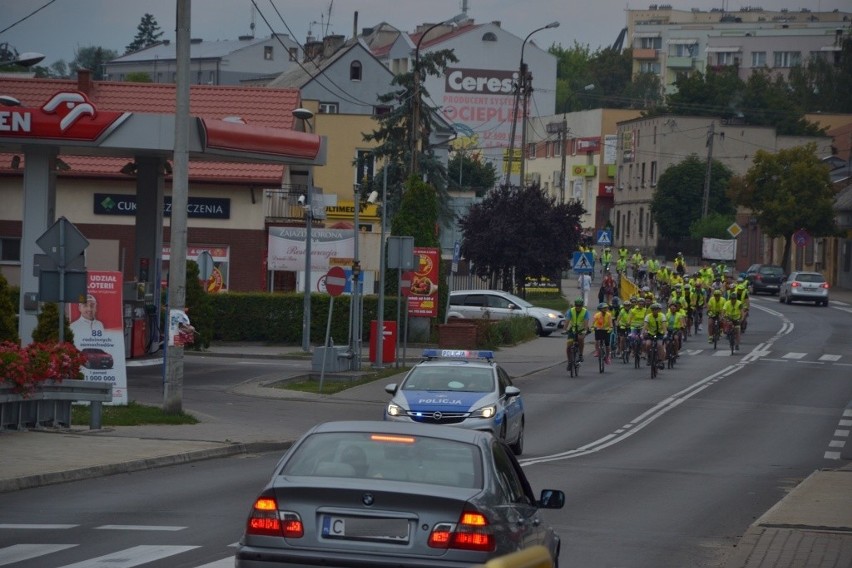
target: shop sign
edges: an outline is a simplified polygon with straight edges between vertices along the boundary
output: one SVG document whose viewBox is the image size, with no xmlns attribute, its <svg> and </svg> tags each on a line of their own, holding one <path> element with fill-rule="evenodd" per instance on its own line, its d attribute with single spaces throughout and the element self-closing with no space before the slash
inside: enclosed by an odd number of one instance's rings
<svg viewBox="0 0 852 568">
<path fill-rule="evenodd" d="M 137 202 L 136 194 L 113 194 L 95 193 L 93 212 L 99 215 L 123 215 L 132 216 L 136 214 Z M 187 214 L 189 218 L 224 219 L 230 219 L 230 198 L 214 198 L 188 197 Z M 171 212 L 172 200 L 171 196 L 164 196 L 163 215 L 170 218 Z"/>
<path fill-rule="evenodd" d="M 438 313 L 438 288 L 440 259 L 439 249 L 426 247 L 414 247 L 414 254 L 418 262 L 414 269 L 409 289 L 408 302 L 408 315 L 418 317 L 436 317 Z"/>
</svg>

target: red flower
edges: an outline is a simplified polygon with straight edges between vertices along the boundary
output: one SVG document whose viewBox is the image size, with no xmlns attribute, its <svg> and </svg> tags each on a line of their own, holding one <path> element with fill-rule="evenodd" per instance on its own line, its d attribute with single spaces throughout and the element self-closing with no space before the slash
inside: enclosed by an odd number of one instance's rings
<svg viewBox="0 0 852 568">
<path fill-rule="evenodd" d="M 12 342 L 0 342 L 0 380 L 11 384 L 13 392 L 27 397 L 35 391 L 39 383 L 49 379 L 60 381 L 64 379 L 82 379 L 80 369 L 85 361 L 85 356 L 71 343 L 35 343 L 23 348 Z"/>
</svg>

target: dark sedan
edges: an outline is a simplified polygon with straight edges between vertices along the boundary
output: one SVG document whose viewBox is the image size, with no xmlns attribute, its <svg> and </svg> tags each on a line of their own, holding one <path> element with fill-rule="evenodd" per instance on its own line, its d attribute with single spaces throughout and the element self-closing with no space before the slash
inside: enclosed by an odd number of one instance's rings
<svg viewBox="0 0 852 568">
<path fill-rule="evenodd" d="M 305 566 L 344 567 L 371 566 L 423 568 L 466 567 L 537 544 L 545 547 L 556 563 L 561 540 L 541 517 L 541 509 L 558 509 L 564 505 L 564 492 L 544 489 L 537 498 L 508 446 L 488 432 L 441 426 L 374 421 L 327 422 L 311 429 L 282 457 L 271 479 L 254 502 L 236 556 L 236 567 Z"/>
<path fill-rule="evenodd" d="M 778 294 L 785 275 L 783 267 L 775 265 L 759 264 L 754 264 L 748 268 L 743 277 L 748 281 L 752 293 L 756 294 L 760 292 L 767 293 L 774 295 Z"/>
</svg>

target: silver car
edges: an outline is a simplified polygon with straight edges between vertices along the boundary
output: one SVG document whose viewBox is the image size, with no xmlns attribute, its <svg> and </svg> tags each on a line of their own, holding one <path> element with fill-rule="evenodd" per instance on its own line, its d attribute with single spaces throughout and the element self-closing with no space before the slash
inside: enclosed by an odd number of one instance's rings
<svg viewBox="0 0 852 568">
<path fill-rule="evenodd" d="M 557 310 L 535 306 L 525 300 L 507 292 L 488 290 L 455 290 L 450 293 L 448 319 L 490 319 L 497 320 L 520 316 L 532 317 L 535 322 L 537 335 L 546 336 L 563 327 L 564 315 Z"/>
<path fill-rule="evenodd" d="M 545 546 L 556 563 L 560 550 L 560 537 L 542 520 L 540 509 L 559 509 L 565 504 L 562 490 L 544 490 L 535 497 L 521 467 L 504 444 L 487 432 L 437 426 L 370 421 L 322 423 L 309 431 L 281 458 L 272 477 L 254 501 L 236 553 L 236 568 L 267 568 L 271 566 L 313 566 L 336 567 L 374 566 L 418 568 L 467 567 L 535 545 Z"/>
<path fill-rule="evenodd" d="M 828 306 L 829 298 L 829 285 L 822 274 L 817 272 L 792 272 L 781 285 L 779 296 L 779 301 L 790 304 L 794 301 L 813 301 L 817 305 Z"/>
<path fill-rule="evenodd" d="M 493 351 L 478 350 L 425 349 L 423 353 L 423 360 L 411 369 L 400 384 L 388 384 L 384 390 L 394 396 L 385 408 L 384 420 L 455 426 L 470 429 L 489 431 L 509 444 L 515 455 L 522 455 L 525 421 L 521 390 L 514 386 L 505 370 L 495 363 Z"/>
</svg>

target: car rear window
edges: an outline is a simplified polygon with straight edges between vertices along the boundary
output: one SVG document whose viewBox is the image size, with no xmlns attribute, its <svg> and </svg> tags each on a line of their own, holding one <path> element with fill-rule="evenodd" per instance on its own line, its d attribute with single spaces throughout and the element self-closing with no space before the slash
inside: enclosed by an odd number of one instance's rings
<svg viewBox="0 0 852 568">
<path fill-rule="evenodd" d="M 759 273 L 762 274 L 774 276 L 783 276 L 783 269 L 780 267 L 767 266 L 760 268 Z"/>
<path fill-rule="evenodd" d="M 463 442 L 432 437 L 376 433 L 333 432 L 313 434 L 296 448 L 288 457 L 281 476 L 339 477 L 392 480 L 467 488 L 478 488 L 482 487 L 481 452 L 477 446 Z"/>
<path fill-rule="evenodd" d="M 797 277 L 797 281 L 803 282 L 816 283 L 821 283 L 825 281 L 825 278 L 820 274 L 799 274 Z"/>
</svg>

